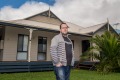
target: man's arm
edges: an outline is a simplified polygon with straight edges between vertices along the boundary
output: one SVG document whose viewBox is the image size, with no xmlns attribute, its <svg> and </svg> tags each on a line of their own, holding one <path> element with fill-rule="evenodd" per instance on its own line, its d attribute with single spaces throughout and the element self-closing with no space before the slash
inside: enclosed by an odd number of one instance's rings
<svg viewBox="0 0 120 80">
<path fill-rule="evenodd" d="M 52 59 L 52 60 L 54 64 L 58 64 L 59 62 L 59 60 L 57 52 L 58 40 L 54 37 L 51 41 L 50 52 Z"/>
</svg>

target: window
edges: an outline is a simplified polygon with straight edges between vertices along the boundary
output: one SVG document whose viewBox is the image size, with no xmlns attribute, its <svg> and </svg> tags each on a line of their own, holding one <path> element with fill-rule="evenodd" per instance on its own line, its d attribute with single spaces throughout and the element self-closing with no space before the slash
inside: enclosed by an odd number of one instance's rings
<svg viewBox="0 0 120 80">
<path fill-rule="evenodd" d="M 0 36 L 0 40 L 2 40 L 2 36 Z"/>
<path fill-rule="evenodd" d="M 38 60 L 45 60 L 46 58 L 47 46 L 47 38 L 45 37 L 39 37 L 38 40 Z"/>
<path fill-rule="evenodd" d="M 18 42 L 17 55 L 17 60 L 27 60 L 28 46 L 28 38 L 30 38 L 26 35 L 23 35 L 19 34 L 18 37 Z"/>
<path fill-rule="evenodd" d="M 83 53 L 88 50 L 89 46 L 90 48 L 90 44 L 89 40 L 83 40 L 82 43 L 82 53 Z"/>
<path fill-rule="evenodd" d="M 4 60 L 3 59 L 3 49 L 0 49 L 0 61 Z"/>
</svg>

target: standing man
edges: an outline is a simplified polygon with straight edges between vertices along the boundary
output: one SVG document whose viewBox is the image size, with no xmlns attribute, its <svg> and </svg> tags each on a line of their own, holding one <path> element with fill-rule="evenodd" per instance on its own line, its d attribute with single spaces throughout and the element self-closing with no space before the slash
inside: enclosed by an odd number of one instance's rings
<svg viewBox="0 0 120 80">
<path fill-rule="evenodd" d="M 54 71 L 56 76 L 56 80 L 71 80 L 69 79 L 70 75 L 71 66 L 75 65 L 74 64 L 74 54 L 72 41 L 69 39 L 68 34 L 68 28 L 69 28 L 66 23 L 62 23 L 60 26 L 60 33 L 58 35 L 54 36 L 52 40 L 51 41 L 50 51 L 51 55 L 54 68 Z"/>
</svg>

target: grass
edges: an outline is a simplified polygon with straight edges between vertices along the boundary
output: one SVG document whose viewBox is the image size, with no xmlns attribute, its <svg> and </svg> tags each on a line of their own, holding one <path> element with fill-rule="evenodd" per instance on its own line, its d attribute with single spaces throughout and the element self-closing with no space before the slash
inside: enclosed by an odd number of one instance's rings
<svg viewBox="0 0 120 80">
<path fill-rule="evenodd" d="M 8 73 L 0 74 L 0 80 L 55 80 L 55 76 L 53 71 L 48 71 L 50 72 L 33 72 L 19 73 Z M 104 74 L 105 75 L 96 72 L 96 71 L 81 70 L 75 70 L 77 69 L 71 71 L 71 73 L 70 80 L 120 80 L 120 73 L 116 73 Z"/>
</svg>

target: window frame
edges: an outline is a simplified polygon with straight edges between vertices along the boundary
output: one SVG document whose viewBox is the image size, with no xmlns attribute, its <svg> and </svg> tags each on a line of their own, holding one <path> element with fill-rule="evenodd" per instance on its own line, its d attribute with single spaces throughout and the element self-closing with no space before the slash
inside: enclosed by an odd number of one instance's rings
<svg viewBox="0 0 120 80">
<path fill-rule="evenodd" d="M 23 34 L 18 34 L 17 47 L 17 51 L 16 60 L 19 61 L 27 61 L 28 59 L 28 52 L 29 40 L 29 35 Z M 26 59 L 24 60 L 18 59 L 18 53 L 20 52 L 26 52 L 27 56 L 26 54 Z M 25 35 L 26 37 L 27 35 L 28 39 L 27 51 L 23 51 L 24 38 Z M 23 37 L 22 44 L 22 51 L 20 51 L 18 50 L 19 42 L 19 36 L 22 36 Z"/>
<path fill-rule="evenodd" d="M 47 37 L 42 36 L 38 36 L 38 43 L 37 56 L 37 61 L 46 61 L 47 59 Z M 46 48 L 45 52 L 41 52 L 43 51 L 39 52 L 39 39 L 41 38 L 43 38 L 41 39 L 46 38 Z M 45 59 L 44 60 L 40 60 L 38 59 L 38 55 L 42 53 L 46 54 L 45 55 Z M 42 45 L 43 45 L 43 44 L 42 43 Z"/>
</svg>

